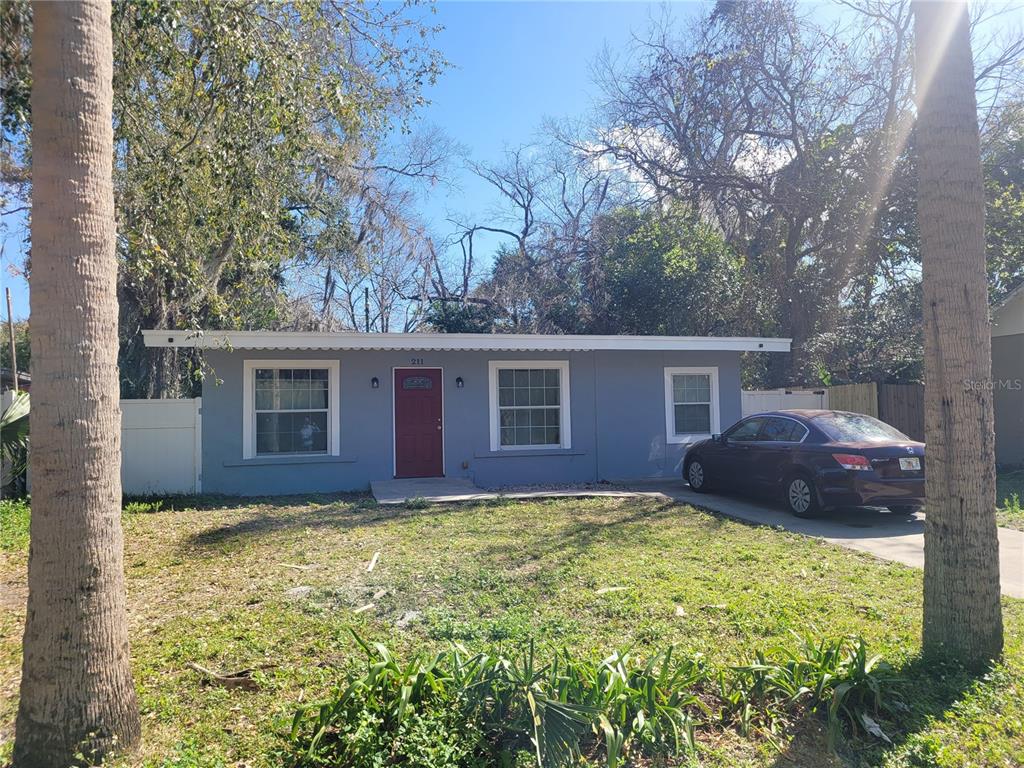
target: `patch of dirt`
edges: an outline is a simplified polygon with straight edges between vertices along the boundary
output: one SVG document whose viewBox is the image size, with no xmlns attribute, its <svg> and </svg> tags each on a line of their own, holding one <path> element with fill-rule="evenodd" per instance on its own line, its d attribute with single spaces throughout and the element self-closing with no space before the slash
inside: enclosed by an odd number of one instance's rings
<svg viewBox="0 0 1024 768">
<path fill-rule="evenodd" d="M 23 579 L 17 580 L 5 580 L 0 583 L 0 610 L 25 611 L 28 593 L 27 582 Z"/>
<path fill-rule="evenodd" d="M 511 569 L 511 573 L 519 577 L 532 577 L 544 569 L 544 564 L 542 560 L 540 558 L 527 560 Z"/>
</svg>

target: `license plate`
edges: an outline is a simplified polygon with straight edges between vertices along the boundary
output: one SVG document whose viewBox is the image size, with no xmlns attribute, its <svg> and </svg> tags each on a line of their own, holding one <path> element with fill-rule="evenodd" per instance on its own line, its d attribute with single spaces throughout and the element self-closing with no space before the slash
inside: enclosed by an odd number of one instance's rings
<svg viewBox="0 0 1024 768">
<path fill-rule="evenodd" d="M 904 471 L 919 471 L 921 468 L 920 459 L 917 457 L 911 457 L 907 458 L 899 458 L 900 469 Z"/>
</svg>

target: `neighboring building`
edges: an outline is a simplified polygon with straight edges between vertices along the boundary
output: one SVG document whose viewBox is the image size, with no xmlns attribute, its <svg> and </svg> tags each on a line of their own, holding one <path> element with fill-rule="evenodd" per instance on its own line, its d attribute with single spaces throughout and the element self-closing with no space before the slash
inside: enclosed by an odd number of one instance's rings
<svg viewBox="0 0 1024 768">
<path fill-rule="evenodd" d="M 993 311 L 992 328 L 992 374 L 994 390 L 994 400 L 997 464 L 1010 467 L 1024 466 L 1024 284 L 1008 295 Z"/>
<path fill-rule="evenodd" d="M 143 332 L 147 347 L 202 347 L 211 370 L 202 397 L 201 466 L 203 492 L 249 495 L 366 489 L 371 481 L 396 477 L 465 476 L 484 487 L 548 483 L 577 483 L 678 475 L 687 444 L 723 430 L 741 417 L 740 357 L 743 352 L 787 352 L 790 340 L 759 338 L 253 332 L 204 332 L 152 330 Z"/>
<path fill-rule="evenodd" d="M 10 368 L 4 367 L 0 369 L 0 391 L 5 392 L 13 388 L 14 376 Z M 19 371 L 17 375 L 18 381 L 18 388 L 23 391 L 29 391 L 31 388 L 31 377 L 27 372 Z"/>
</svg>

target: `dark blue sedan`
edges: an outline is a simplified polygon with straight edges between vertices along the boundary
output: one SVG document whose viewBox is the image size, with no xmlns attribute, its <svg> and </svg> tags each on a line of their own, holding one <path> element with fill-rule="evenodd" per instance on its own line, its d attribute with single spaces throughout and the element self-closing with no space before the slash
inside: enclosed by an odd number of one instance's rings
<svg viewBox="0 0 1024 768">
<path fill-rule="evenodd" d="M 924 443 L 916 442 L 889 425 L 867 415 L 837 411 L 815 410 L 783 410 L 748 416 L 723 433 L 690 446 L 683 461 L 683 475 L 693 490 L 703 492 L 715 489 L 763 492 L 781 496 L 795 516 L 810 517 L 824 509 L 854 506 L 884 506 L 899 514 L 910 514 L 923 506 L 925 494 Z"/>
</svg>

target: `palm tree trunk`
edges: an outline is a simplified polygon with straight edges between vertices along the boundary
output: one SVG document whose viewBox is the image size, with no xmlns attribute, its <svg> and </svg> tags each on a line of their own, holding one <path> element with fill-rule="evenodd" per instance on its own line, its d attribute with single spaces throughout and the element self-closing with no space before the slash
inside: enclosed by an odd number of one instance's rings
<svg viewBox="0 0 1024 768">
<path fill-rule="evenodd" d="M 984 193 L 980 160 L 974 76 L 966 7 L 965 3 L 915 2 L 916 70 L 918 110 L 918 214 L 923 265 L 927 467 L 923 644 L 925 652 L 953 657 L 976 669 L 1000 655 L 1003 641 L 996 518 L 991 354 L 984 244 Z"/>
<path fill-rule="evenodd" d="M 32 265 L 30 307 L 33 388 L 31 474 L 33 481 L 28 603 L 14 761 L 18 768 L 65 766 L 77 763 L 76 753 L 95 760 L 113 747 L 128 747 L 140 738 L 140 721 L 129 661 L 120 510 L 120 431 L 114 204 L 112 180 L 112 44 L 109 0 L 81 2 L 34 3 L 32 118 Z"/>
</svg>

